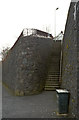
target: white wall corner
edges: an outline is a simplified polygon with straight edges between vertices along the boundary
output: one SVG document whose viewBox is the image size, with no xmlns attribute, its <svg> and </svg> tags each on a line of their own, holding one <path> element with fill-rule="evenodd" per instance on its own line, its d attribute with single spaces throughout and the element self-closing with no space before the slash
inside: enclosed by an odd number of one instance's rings
<svg viewBox="0 0 79 120">
<path fill-rule="evenodd" d="M 75 3 L 74 8 L 74 21 L 76 21 L 76 7 L 77 3 Z"/>
</svg>

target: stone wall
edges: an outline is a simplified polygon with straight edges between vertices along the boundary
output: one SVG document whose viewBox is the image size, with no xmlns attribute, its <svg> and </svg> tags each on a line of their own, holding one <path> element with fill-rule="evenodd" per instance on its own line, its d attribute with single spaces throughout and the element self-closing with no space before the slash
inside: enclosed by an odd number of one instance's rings
<svg viewBox="0 0 79 120">
<path fill-rule="evenodd" d="M 77 117 L 79 120 L 79 101 L 78 103 L 79 99 L 79 2 L 77 2 L 76 9 L 76 24 L 77 38 Z"/>
<path fill-rule="evenodd" d="M 2 81 L 2 62 L 0 60 L 0 84 Z"/>
<path fill-rule="evenodd" d="M 62 83 L 61 87 L 63 88 L 67 88 L 65 89 L 69 90 L 70 94 L 70 99 L 69 112 L 72 117 L 76 117 L 77 115 L 77 71 L 78 73 L 77 68 L 78 67 L 77 60 L 77 40 L 79 35 L 77 29 L 75 28 L 79 25 L 78 24 L 76 20 L 77 14 L 76 15 L 77 10 L 76 8 L 76 4 L 75 2 L 71 2 L 68 14 L 67 22 L 65 27 L 65 31 L 63 43 L 63 58 L 62 73 Z M 78 17 L 79 19 L 79 14 Z"/>
<path fill-rule="evenodd" d="M 9 52 L 9 53 L 5 60 L 4 60 L 2 65 L 3 69 L 3 82 L 7 87 L 13 91 L 15 95 L 25 95 L 36 94 L 42 91 L 43 91 L 45 85 L 45 81 L 47 76 L 49 65 L 50 62 L 52 57 L 53 57 L 53 54 L 58 54 L 59 56 L 61 49 L 61 45 L 60 41 L 58 41 L 56 42 L 49 38 L 45 38 L 33 36 L 25 36 L 27 37 L 20 36 L 13 47 L 12 48 Z"/>
</svg>

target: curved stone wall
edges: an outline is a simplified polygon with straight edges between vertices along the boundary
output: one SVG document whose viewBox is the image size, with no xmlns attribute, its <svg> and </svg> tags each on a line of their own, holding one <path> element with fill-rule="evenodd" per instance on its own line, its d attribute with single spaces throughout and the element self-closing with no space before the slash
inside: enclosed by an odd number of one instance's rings
<svg viewBox="0 0 79 120">
<path fill-rule="evenodd" d="M 27 36 L 25 37 L 21 36 L 16 42 L 14 46 L 13 46 L 5 60 L 3 62 L 3 83 L 7 85 L 7 87 L 11 89 L 15 94 L 16 95 L 25 95 L 36 94 L 42 91 L 43 91 L 47 74 L 50 61 L 52 56 L 53 50 L 52 44 L 57 44 L 51 39 L 47 38 L 43 38 L 31 36 Z M 60 43 L 61 42 L 58 42 L 58 47 Z"/>
</svg>

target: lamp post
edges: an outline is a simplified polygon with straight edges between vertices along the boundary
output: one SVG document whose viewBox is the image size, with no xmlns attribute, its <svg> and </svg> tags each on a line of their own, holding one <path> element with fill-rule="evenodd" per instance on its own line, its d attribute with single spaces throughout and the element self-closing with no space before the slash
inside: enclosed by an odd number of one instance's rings
<svg viewBox="0 0 79 120">
<path fill-rule="evenodd" d="M 55 38 L 56 36 L 56 11 L 60 8 L 57 7 L 55 10 L 55 24 L 54 22 L 55 26 L 55 32 L 54 30 L 55 34 Z"/>
</svg>

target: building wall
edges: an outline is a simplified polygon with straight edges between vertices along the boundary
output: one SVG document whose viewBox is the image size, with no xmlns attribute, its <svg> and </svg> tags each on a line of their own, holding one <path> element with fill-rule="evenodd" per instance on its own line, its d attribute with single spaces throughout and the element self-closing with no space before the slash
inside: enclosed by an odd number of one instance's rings
<svg viewBox="0 0 79 120">
<path fill-rule="evenodd" d="M 53 39 L 53 38 L 52 34 L 39 30 L 35 29 L 29 29 L 25 28 L 25 30 L 24 28 L 21 34 L 22 35 L 23 33 L 23 36 L 35 35 L 41 37 L 48 37 L 52 39 Z"/>
<path fill-rule="evenodd" d="M 52 41 L 52 39 L 47 38 L 43 38 L 31 36 L 25 36 L 27 37 L 20 36 L 18 40 L 12 48 L 9 53 L 5 60 L 4 60 L 2 65 L 3 69 L 3 83 L 5 83 L 8 88 L 9 88 L 17 95 L 25 95 L 36 94 L 42 91 L 43 91 L 45 83 L 45 82 L 47 75 L 50 61 L 53 56 L 53 54 L 55 54 L 59 55 L 61 50 L 61 45 L 60 41 L 54 42 L 56 41 Z"/>
<path fill-rule="evenodd" d="M 65 89 L 69 90 L 70 94 L 70 99 L 69 112 L 72 117 L 76 117 L 77 115 L 77 66 L 78 68 L 77 59 L 77 38 L 79 35 L 78 36 L 76 26 L 79 24 L 76 22 L 76 18 L 77 14 L 76 15 L 77 10 L 75 5 L 77 4 L 75 2 L 71 2 L 71 3 L 68 14 L 67 22 L 65 27 L 65 31 L 63 43 L 63 58 L 62 73 L 62 83 L 61 87 L 63 88 L 67 88 Z M 78 17 L 79 19 L 79 14 Z"/>
</svg>

